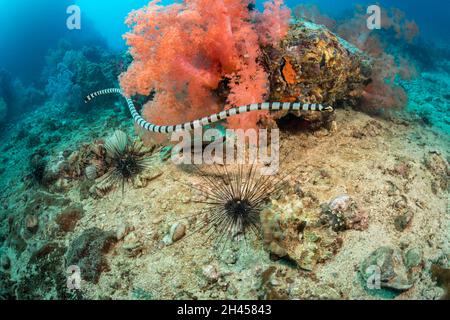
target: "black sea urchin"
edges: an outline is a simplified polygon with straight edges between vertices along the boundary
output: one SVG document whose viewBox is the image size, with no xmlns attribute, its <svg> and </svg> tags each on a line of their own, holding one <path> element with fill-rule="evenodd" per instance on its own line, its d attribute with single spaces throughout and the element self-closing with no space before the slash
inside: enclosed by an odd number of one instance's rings
<svg viewBox="0 0 450 320">
<path fill-rule="evenodd" d="M 198 216 L 202 215 L 202 221 L 199 222 L 193 233 L 206 229 L 206 233 L 210 233 L 209 238 L 213 235 L 217 236 L 218 243 L 221 243 L 225 236 L 224 246 L 227 240 L 246 240 L 249 232 L 251 232 L 260 238 L 261 234 L 260 213 L 268 203 L 271 197 L 278 193 L 282 189 L 284 179 L 275 175 L 267 176 L 260 175 L 256 173 L 257 169 L 255 165 L 247 166 L 239 165 L 236 171 L 232 172 L 225 166 L 220 167 L 214 164 L 212 174 L 197 168 L 203 183 L 198 186 L 193 187 L 200 191 L 207 199 L 203 201 L 195 201 L 198 203 L 205 204 L 206 208 Z"/>
<path fill-rule="evenodd" d="M 123 131 L 117 130 L 114 134 L 105 141 L 105 147 L 107 154 L 107 160 L 110 168 L 106 174 L 101 179 L 101 185 L 120 185 L 123 193 L 125 184 L 131 182 L 151 164 L 151 158 L 145 157 L 145 152 L 142 151 L 142 144 L 136 141 L 131 142 Z"/>
</svg>

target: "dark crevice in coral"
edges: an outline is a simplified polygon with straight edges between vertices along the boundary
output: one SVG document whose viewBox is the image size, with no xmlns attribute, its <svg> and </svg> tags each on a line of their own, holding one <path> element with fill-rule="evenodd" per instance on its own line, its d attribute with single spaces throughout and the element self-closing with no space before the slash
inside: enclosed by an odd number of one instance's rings
<svg viewBox="0 0 450 320">
<path fill-rule="evenodd" d="M 280 130 L 285 132 L 294 134 L 297 133 L 305 132 L 309 132 L 317 130 L 317 128 L 314 123 L 306 120 L 300 117 L 298 117 L 292 114 L 287 114 L 287 115 L 277 120 L 276 122 Z"/>
</svg>

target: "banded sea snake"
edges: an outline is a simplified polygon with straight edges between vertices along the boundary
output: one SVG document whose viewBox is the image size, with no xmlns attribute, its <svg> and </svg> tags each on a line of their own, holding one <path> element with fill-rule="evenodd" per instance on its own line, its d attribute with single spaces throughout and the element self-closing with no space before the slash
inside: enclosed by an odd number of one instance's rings
<svg viewBox="0 0 450 320">
<path fill-rule="evenodd" d="M 182 124 L 166 126 L 160 126 L 148 122 L 140 116 L 136 109 L 132 100 L 124 95 L 121 89 L 117 88 L 109 88 L 92 93 L 87 96 L 84 103 L 87 103 L 97 96 L 112 94 L 120 94 L 125 98 L 134 121 L 141 127 L 146 130 L 158 133 L 169 133 L 183 131 L 188 131 L 229 118 L 230 117 L 248 112 L 265 110 L 268 111 L 316 111 L 323 112 L 325 111 L 332 112 L 333 108 L 330 106 L 325 106 L 321 104 L 312 104 L 296 102 L 274 102 L 256 103 L 233 108 L 199 119 Z"/>
</svg>

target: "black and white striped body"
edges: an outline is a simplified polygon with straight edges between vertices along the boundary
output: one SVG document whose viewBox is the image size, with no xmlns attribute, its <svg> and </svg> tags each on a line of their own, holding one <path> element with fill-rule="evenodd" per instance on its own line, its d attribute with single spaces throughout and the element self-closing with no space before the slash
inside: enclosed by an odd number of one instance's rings
<svg viewBox="0 0 450 320">
<path fill-rule="evenodd" d="M 129 109 L 134 120 L 138 125 L 148 131 L 160 133 L 168 133 L 191 130 L 226 119 L 233 116 L 254 111 L 329 111 L 333 111 L 332 107 L 319 104 L 312 104 L 295 102 L 291 103 L 274 102 L 256 103 L 233 108 L 199 119 L 181 124 L 170 126 L 161 126 L 150 123 L 143 119 L 136 110 L 132 100 L 124 96 L 122 91 L 116 87 L 95 92 L 87 96 L 85 100 L 86 103 L 98 96 L 103 95 L 116 93 L 121 95 L 126 99 Z"/>
</svg>

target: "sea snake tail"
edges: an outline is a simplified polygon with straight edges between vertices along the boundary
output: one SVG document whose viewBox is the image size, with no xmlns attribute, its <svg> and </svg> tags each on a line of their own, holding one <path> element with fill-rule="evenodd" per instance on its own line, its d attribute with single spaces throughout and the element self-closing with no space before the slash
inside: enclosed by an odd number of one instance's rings
<svg viewBox="0 0 450 320">
<path fill-rule="evenodd" d="M 313 104 L 294 102 L 274 102 L 256 103 L 229 109 L 206 117 L 182 124 L 167 126 L 161 126 L 150 123 L 143 119 L 136 110 L 132 100 L 126 97 L 120 88 L 109 88 L 92 93 L 87 96 L 84 103 L 87 103 L 97 96 L 112 94 L 120 94 L 125 98 L 134 121 L 141 127 L 148 131 L 159 133 L 168 133 L 193 130 L 194 129 L 223 120 L 236 115 L 254 111 L 266 110 L 267 111 L 278 111 L 282 110 L 287 111 L 327 111 L 331 112 L 334 109 L 330 106 L 325 106 L 321 104 Z"/>
</svg>

